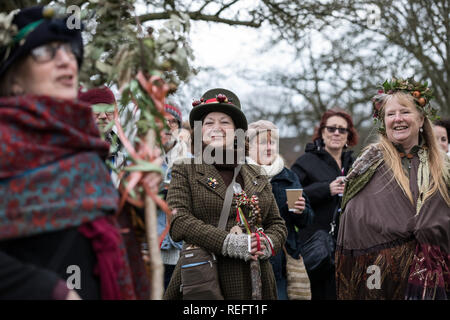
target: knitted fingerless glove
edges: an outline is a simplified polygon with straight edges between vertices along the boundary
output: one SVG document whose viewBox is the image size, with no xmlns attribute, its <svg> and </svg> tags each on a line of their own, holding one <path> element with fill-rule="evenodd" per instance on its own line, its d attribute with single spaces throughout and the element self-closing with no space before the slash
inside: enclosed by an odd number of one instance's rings
<svg viewBox="0 0 450 320">
<path fill-rule="evenodd" d="M 250 260 L 251 256 L 250 252 L 248 250 L 248 235 L 244 234 L 228 234 L 223 244 L 222 250 L 222 254 L 229 257 L 242 259 L 246 261 Z"/>
</svg>

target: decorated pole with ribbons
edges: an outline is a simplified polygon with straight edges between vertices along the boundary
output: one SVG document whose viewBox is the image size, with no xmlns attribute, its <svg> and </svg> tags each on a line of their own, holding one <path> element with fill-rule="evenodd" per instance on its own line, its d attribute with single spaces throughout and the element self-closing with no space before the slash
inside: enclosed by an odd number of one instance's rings
<svg viewBox="0 0 450 320">
<path fill-rule="evenodd" d="M 242 231 L 247 233 L 250 237 L 253 233 L 257 238 L 258 247 L 257 250 L 261 250 L 260 244 L 261 236 L 266 238 L 261 228 L 262 224 L 261 211 L 259 205 L 259 199 L 255 194 L 249 199 L 244 190 L 240 192 L 234 195 L 237 207 L 236 212 L 236 221 L 241 227 Z M 252 292 L 252 300 L 262 300 L 262 286 L 260 262 L 258 260 L 250 260 L 250 273 Z M 248 219 L 245 217 L 244 210 L 248 212 Z M 269 240 L 266 245 L 270 245 Z"/>
<path fill-rule="evenodd" d="M 175 92 L 179 83 L 186 80 L 192 72 L 189 61 L 192 56 L 186 34 L 189 32 L 189 20 L 186 16 L 173 14 L 164 24 L 155 36 L 151 28 L 143 28 L 130 3 L 105 0 L 106 6 L 114 6 L 120 20 L 113 18 L 107 10 L 99 10 L 94 18 L 102 21 L 85 49 L 91 53 L 86 60 L 85 69 L 81 78 L 86 85 L 99 85 L 95 81 L 117 86 L 121 94 L 120 104 L 124 110 L 129 106 L 133 107 L 132 116 L 125 120 L 124 126 L 129 125 L 137 129 L 136 138 L 132 139 L 126 135 L 121 123 L 121 115 L 116 105 L 114 112 L 114 123 L 119 138 L 128 154 L 127 166 L 117 172 L 120 180 L 119 190 L 121 194 L 117 215 L 126 214 L 124 210 L 126 202 L 137 208 L 143 208 L 145 213 L 145 239 L 139 239 L 146 242 L 148 249 L 148 269 L 150 281 L 150 299 L 156 300 L 162 299 L 164 290 L 164 268 L 160 252 L 160 245 L 169 231 L 171 212 L 166 202 L 157 195 L 162 173 L 161 142 L 161 130 L 168 129 L 164 116 L 164 107 L 166 95 Z M 157 207 L 166 214 L 166 228 L 158 238 L 157 225 Z M 102 59 L 88 59 L 98 53 L 102 53 Z M 132 25 L 129 18 L 133 16 L 136 24 Z M 108 34 L 108 42 L 104 41 L 103 34 Z M 93 5 L 89 4 L 88 9 Z M 170 42 L 171 46 L 166 45 Z"/>
<path fill-rule="evenodd" d="M 121 184 L 122 194 L 118 213 L 120 213 L 126 201 L 138 207 L 145 207 L 145 230 L 149 256 L 150 283 L 151 291 L 149 299 L 156 300 L 161 300 L 164 290 L 163 282 L 164 276 L 164 268 L 160 253 L 160 244 L 168 231 L 169 223 L 159 240 L 157 234 L 157 204 L 170 218 L 171 212 L 166 202 L 159 198 L 144 177 L 146 172 L 161 173 L 161 166 L 160 150 L 156 145 L 157 137 L 155 128 L 150 127 L 142 132 L 138 132 L 138 149 L 136 150 L 125 135 L 119 120 L 118 111 L 116 107 L 114 117 L 119 137 L 133 160 L 134 164 L 123 169 L 131 172 Z M 125 87 L 122 92 L 122 97 L 128 96 L 136 108 L 140 108 L 142 115 L 154 114 L 159 118 L 153 123 L 160 127 L 164 125 L 163 116 L 164 100 L 168 90 L 168 86 L 159 76 L 153 76 L 148 79 L 140 71 L 136 78 L 130 82 L 130 85 Z M 142 200 L 133 189 L 139 185 L 144 189 L 145 195 Z"/>
</svg>

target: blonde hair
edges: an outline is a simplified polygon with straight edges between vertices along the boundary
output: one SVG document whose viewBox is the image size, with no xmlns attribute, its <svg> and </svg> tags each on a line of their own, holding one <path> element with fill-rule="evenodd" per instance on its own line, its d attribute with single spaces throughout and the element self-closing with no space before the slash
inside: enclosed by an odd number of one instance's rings
<svg viewBox="0 0 450 320">
<path fill-rule="evenodd" d="M 430 120 L 421 114 L 424 118 L 423 131 L 422 136 L 424 140 L 424 144 L 428 149 L 428 163 L 431 177 L 429 187 L 425 192 L 423 202 L 432 196 L 435 192 L 439 191 L 446 203 L 450 206 L 450 196 L 448 190 L 447 184 L 450 184 L 450 164 L 445 160 L 445 156 L 440 150 L 436 142 Z M 409 180 L 403 170 L 400 156 L 392 142 L 388 140 L 387 135 L 380 134 L 378 143 L 382 151 L 384 161 L 388 168 L 392 171 L 394 178 L 401 188 L 412 204 L 414 204 L 412 193 L 409 186 Z M 396 92 L 385 99 L 382 103 L 380 110 L 380 117 L 384 123 L 385 108 L 386 104 L 394 98 L 397 98 L 398 102 L 404 106 L 414 108 L 420 112 L 416 107 L 413 97 L 409 94 L 402 92 Z"/>
</svg>

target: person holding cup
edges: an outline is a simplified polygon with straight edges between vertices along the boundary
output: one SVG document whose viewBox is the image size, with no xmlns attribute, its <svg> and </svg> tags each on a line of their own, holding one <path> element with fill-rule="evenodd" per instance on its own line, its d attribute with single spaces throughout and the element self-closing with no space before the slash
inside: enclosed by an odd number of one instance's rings
<svg viewBox="0 0 450 320">
<path fill-rule="evenodd" d="M 328 234 L 332 229 L 331 225 L 337 212 L 344 189 L 343 176 L 347 174 L 353 163 L 352 151 L 345 151 L 347 147 L 357 145 L 358 135 L 354 127 L 351 116 L 342 109 L 335 108 L 327 111 L 322 115 L 320 123 L 316 129 L 313 138 L 313 143 L 306 144 L 305 153 L 297 159 L 291 169 L 298 177 L 304 188 L 304 192 L 309 196 L 315 215 L 314 222 L 302 232 L 300 242 L 304 245 L 310 242 L 318 233 Z M 305 262 L 311 284 L 312 300 L 336 299 L 335 275 L 333 259 L 334 255 L 331 251 L 329 259 L 321 263 L 310 266 Z"/>
<path fill-rule="evenodd" d="M 285 221 L 288 232 L 287 239 L 285 244 L 286 252 L 295 259 L 299 259 L 299 251 L 298 244 L 299 230 L 307 225 L 312 223 L 313 216 L 313 212 L 306 194 L 302 193 L 302 186 L 299 181 L 297 176 L 290 170 L 284 166 L 284 162 L 278 151 L 278 129 L 271 121 L 261 120 L 249 124 L 247 133 L 249 144 L 249 156 L 246 161 L 250 164 L 261 166 L 271 183 L 272 191 L 274 195 L 281 215 Z M 276 279 L 278 296 L 278 300 L 287 300 L 286 256 L 282 249 L 278 254 L 270 259 Z"/>
</svg>

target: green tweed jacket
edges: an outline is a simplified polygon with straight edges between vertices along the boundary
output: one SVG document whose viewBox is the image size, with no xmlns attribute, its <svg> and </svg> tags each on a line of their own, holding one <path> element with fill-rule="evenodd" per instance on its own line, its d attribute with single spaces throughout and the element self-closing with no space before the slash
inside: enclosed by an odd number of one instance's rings
<svg viewBox="0 0 450 320">
<path fill-rule="evenodd" d="M 249 262 L 239 259 L 222 256 L 222 245 L 229 231 L 235 224 L 236 215 L 235 206 L 231 207 L 225 231 L 217 228 L 226 190 L 226 186 L 219 172 L 213 165 L 201 164 L 175 164 L 172 169 L 172 178 L 167 197 L 169 208 L 178 209 L 171 222 L 170 235 L 174 241 L 182 241 L 199 246 L 216 254 L 218 261 L 218 266 L 221 289 L 225 299 L 251 299 L 251 286 Z M 284 221 L 280 214 L 267 177 L 262 174 L 259 167 L 253 165 L 243 164 L 240 173 L 244 181 L 244 189 L 249 197 L 255 194 L 259 197 L 263 227 L 266 234 L 272 240 L 275 252 L 279 251 L 285 243 L 287 232 Z M 269 260 L 260 260 L 261 266 L 262 288 L 263 299 L 277 299 L 276 284 L 272 268 Z M 180 291 L 181 275 L 180 262 L 175 269 L 163 299 L 183 299 Z M 208 184 L 208 177 L 217 179 L 217 184 L 214 188 Z"/>
</svg>

